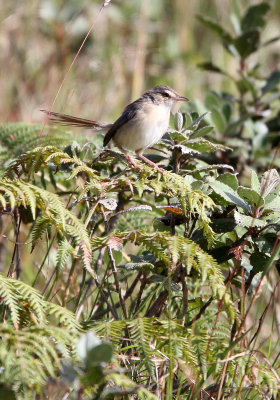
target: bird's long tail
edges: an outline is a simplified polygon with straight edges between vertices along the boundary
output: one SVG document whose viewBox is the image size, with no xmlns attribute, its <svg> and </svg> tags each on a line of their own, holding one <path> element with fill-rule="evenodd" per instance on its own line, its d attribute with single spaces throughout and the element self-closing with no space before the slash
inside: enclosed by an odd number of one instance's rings
<svg viewBox="0 0 280 400">
<path fill-rule="evenodd" d="M 46 110 L 40 110 L 43 112 L 49 115 L 50 116 L 49 120 L 54 123 L 58 123 L 59 124 L 69 126 L 82 127 L 91 129 L 101 131 L 106 133 L 112 125 L 113 124 L 107 124 L 95 121 L 77 117 L 65 114 L 54 112 Z"/>
</svg>

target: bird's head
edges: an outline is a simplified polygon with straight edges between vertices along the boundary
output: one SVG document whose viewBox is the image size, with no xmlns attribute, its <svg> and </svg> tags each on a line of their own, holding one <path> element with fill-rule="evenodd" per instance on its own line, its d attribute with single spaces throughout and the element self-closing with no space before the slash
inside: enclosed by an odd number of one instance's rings
<svg viewBox="0 0 280 400">
<path fill-rule="evenodd" d="M 152 101 L 158 104 L 163 104 L 171 108 L 178 102 L 183 101 L 187 102 L 189 99 L 183 96 L 182 96 L 176 91 L 170 87 L 166 85 L 160 85 L 146 91 L 143 95 L 143 97 L 149 97 L 153 100 Z"/>
</svg>

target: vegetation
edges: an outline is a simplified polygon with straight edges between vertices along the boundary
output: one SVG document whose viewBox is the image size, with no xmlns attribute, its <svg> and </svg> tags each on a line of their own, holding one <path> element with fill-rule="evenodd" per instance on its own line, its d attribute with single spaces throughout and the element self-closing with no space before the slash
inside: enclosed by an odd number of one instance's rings
<svg viewBox="0 0 280 400">
<path fill-rule="evenodd" d="M 196 24 L 217 35 L 217 41 L 234 61 L 235 71 L 207 60 L 199 64 L 199 68 L 223 79 L 225 90 L 209 89 L 204 99 L 191 104 L 173 118 L 170 130 L 148 156 L 166 171 L 162 174 L 137 160 L 137 167 L 130 165 L 121 153 L 101 146 L 102 135 L 90 140 L 78 136 L 74 142 L 72 133 L 64 128 L 48 127 L 42 133 L 42 126 L 25 123 L 5 123 L 0 126 L 0 230 L 1 234 L 0 251 L 0 316 L 0 398 L 19 399 L 278 399 L 280 385 L 279 336 L 279 257 L 280 179 L 277 154 L 280 125 L 279 102 L 280 70 L 269 68 L 260 54 L 280 37 L 262 38 L 273 5 L 266 1 L 244 8 L 235 0 L 232 17 L 234 30 L 230 31 L 203 13 L 197 16 Z M 118 16 L 122 4 L 108 4 Z M 142 22 L 145 23 L 145 1 L 142 1 Z M 142 85 L 134 80 L 135 94 Z"/>
</svg>

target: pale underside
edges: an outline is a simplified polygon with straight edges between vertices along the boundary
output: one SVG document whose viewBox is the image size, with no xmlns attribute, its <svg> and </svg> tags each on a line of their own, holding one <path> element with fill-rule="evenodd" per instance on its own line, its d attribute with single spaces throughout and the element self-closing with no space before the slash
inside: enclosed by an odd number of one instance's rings
<svg viewBox="0 0 280 400">
<path fill-rule="evenodd" d="M 147 104 L 142 109 L 137 111 L 135 117 L 128 121 L 117 130 L 112 140 L 118 146 L 125 149 L 135 151 L 140 151 L 152 146 L 159 141 L 167 130 L 169 125 L 170 111 L 169 105 L 163 105 Z"/>
</svg>

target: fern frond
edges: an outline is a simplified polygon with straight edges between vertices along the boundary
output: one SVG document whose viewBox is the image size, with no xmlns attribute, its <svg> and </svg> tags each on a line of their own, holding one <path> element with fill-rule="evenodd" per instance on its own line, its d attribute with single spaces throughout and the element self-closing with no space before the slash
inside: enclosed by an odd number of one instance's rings
<svg viewBox="0 0 280 400">
<path fill-rule="evenodd" d="M 75 249 L 74 249 L 68 241 L 64 238 L 63 238 L 58 241 L 57 255 L 56 258 L 56 267 L 57 275 L 61 269 L 66 265 L 67 261 L 71 255 L 73 255 Z"/>
<path fill-rule="evenodd" d="M 49 302 L 45 302 L 45 306 L 46 314 L 49 315 L 53 315 L 56 319 L 58 323 L 59 324 L 64 326 L 67 331 L 72 332 L 76 332 L 77 330 L 81 330 L 80 324 L 78 322 L 75 317 L 75 314 L 73 313 L 69 310 L 56 304 Z"/>
<path fill-rule="evenodd" d="M 151 361 L 152 351 L 149 340 L 148 340 L 150 333 L 154 328 L 153 321 L 148 318 L 138 318 L 128 322 L 128 327 L 130 328 L 131 336 L 135 344 L 139 355 L 142 361 L 150 375 L 152 377 L 154 372 L 155 364 Z"/>
<path fill-rule="evenodd" d="M 32 242 L 32 248 L 34 248 L 36 244 L 43 236 L 46 232 L 52 225 L 50 219 L 47 217 L 38 217 L 35 222 L 32 228 L 31 234 Z"/>
<path fill-rule="evenodd" d="M 1 337 L 0 346 L 0 364 L 5 366 L 0 376 L 0 382 L 10 386 L 18 395 L 18 399 L 25 399 L 29 397 L 39 385 L 44 384 L 49 377 L 56 377 L 62 361 L 62 354 L 69 354 L 68 348 L 75 346 L 76 336 L 68 332 L 63 328 L 40 326 L 27 327 L 22 330 L 16 330 L 6 324 L 0 324 L 0 333 Z"/>
<path fill-rule="evenodd" d="M 18 280 L 6 277 L 0 274 L 0 295 L 4 303 L 8 306 L 11 313 L 11 318 L 14 325 L 18 327 L 20 321 L 24 320 L 28 321 L 29 325 L 35 323 L 35 325 L 46 324 L 49 322 L 48 317 L 52 315 L 56 318 L 58 324 L 63 325 L 65 330 L 72 332 L 75 332 L 81 328 L 73 313 L 69 310 L 56 304 L 44 300 L 40 293 L 32 287 Z"/>
<path fill-rule="evenodd" d="M 66 209 L 64 204 L 57 195 L 41 188 L 18 179 L 13 181 L 6 178 L 0 181 L 0 192 L 2 192 L 4 196 L 7 194 L 12 193 L 17 205 L 29 206 L 35 215 L 36 208 L 39 208 L 45 214 L 44 219 L 41 219 L 35 224 L 32 236 L 33 240 L 33 248 L 36 240 L 41 237 L 43 233 L 49 226 L 46 219 L 47 217 L 51 225 L 61 234 L 68 235 L 75 240 L 76 244 L 80 249 L 82 254 L 82 259 L 86 269 L 91 273 L 93 272 L 91 268 L 91 246 L 87 230 L 83 222 L 79 220 L 76 216 L 67 209 Z"/>
<path fill-rule="evenodd" d="M 39 138 L 41 146 L 51 145 L 56 146 L 62 146 L 64 147 L 73 142 L 73 137 L 72 133 L 64 128 L 60 127 L 46 126 L 44 134 L 41 138 L 40 134 L 42 130 L 42 125 L 36 124 L 14 123 L 7 123 L 0 126 L 0 158 L 1 164 L 4 162 L 16 157 L 25 152 L 37 146 Z"/>
<path fill-rule="evenodd" d="M 11 318 L 14 325 L 17 326 L 20 320 L 20 316 L 19 314 L 20 310 L 19 299 L 20 297 L 18 292 L 14 290 L 12 283 L 10 279 L 5 277 L 1 274 L 0 275 L 0 295 L 4 302 L 9 307 L 11 314 Z"/>
</svg>

